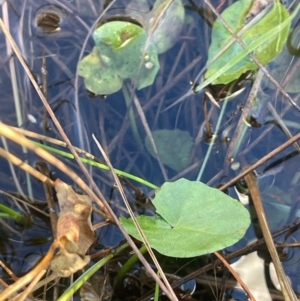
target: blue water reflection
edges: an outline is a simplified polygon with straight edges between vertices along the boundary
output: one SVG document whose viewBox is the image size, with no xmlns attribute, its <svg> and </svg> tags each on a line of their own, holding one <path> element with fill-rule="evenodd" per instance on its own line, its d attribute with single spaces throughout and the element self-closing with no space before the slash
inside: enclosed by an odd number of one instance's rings
<svg viewBox="0 0 300 301">
<path fill-rule="evenodd" d="M 99 1 L 57 1 L 11 0 L 6 12 L 3 6 L 2 17 L 8 16 L 10 30 L 30 68 L 42 84 L 42 60 L 44 52 L 47 64 L 47 94 L 48 100 L 63 128 L 73 145 L 83 148 L 101 159 L 100 153 L 91 138 L 93 134 L 97 137 L 115 167 L 145 179 L 159 186 L 165 181 L 176 179 L 178 175 L 195 180 L 210 144 L 207 140 L 202 102 L 203 93 L 192 95 L 179 105 L 163 112 L 162 111 L 191 89 L 190 81 L 194 80 L 205 64 L 210 38 L 210 28 L 189 1 L 184 2 L 186 17 L 185 23 L 174 47 L 159 56 L 160 69 L 153 85 L 138 91 L 133 91 L 130 96 L 131 105 L 127 106 L 122 91 L 106 97 L 93 96 L 84 88 L 83 79 L 77 75 L 77 63 L 95 47 L 92 37 L 93 28 L 100 22 L 117 11 L 124 11 L 128 3 L 122 0 L 112 3 L 109 11 L 104 10 L 107 4 Z M 215 141 L 212 146 L 206 169 L 201 180 L 215 186 L 228 180 L 242 170 L 245 166 L 250 165 L 287 140 L 286 134 L 278 127 L 269 122 L 271 114 L 264 105 L 253 110 L 253 116 L 262 123 L 262 127 L 249 127 L 234 160 L 241 165 L 237 169 L 233 170 L 226 154 L 251 86 L 248 82 L 245 91 L 228 103 Z M 1 101 L 0 106 L 0 117 L 3 122 L 55 138 L 62 139 L 48 115 L 46 121 L 50 131 L 43 127 L 44 109 L 40 100 L 12 51 L 7 51 L 4 36 L 0 35 L 0 80 Z M 144 144 L 148 128 L 152 131 L 160 129 L 178 129 L 188 132 L 194 141 L 189 161 L 189 167 L 179 173 L 166 165 L 159 165 L 157 159 L 152 157 L 137 141 L 133 131 L 128 108 L 133 108 L 133 117 L 137 125 L 138 134 Z M 273 201 L 272 215 L 282 216 L 284 210 L 275 202 L 290 201 L 284 208 L 288 211 L 284 223 L 288 223 L 298 216 L 298 195 L 299 161 L 297 155 L 289 161 L 282 160 L 275 168 L 282 168 L 279 172 L 271 173 L 267 177 L 259 179 L 267 206 Z M 115 191 L 110 199 L 111 189 L 114 183 L 109 173 L 100 171 L 94 167 L 87 167 L 99 187 L 118 214 L 125 214 L 119 194 Z M 271 89 L 263 91 L 272 97 L 271 102 L 280 116 L 289 122 L 292 136 L 299 132 L 298 122 L 299 116 L 284 99 Z M 58 29 L 51 33 L 46 33 L 35 23 L 37 16 L 49 10 L 58 13 L 60 20 Z M 97 232 L 99 243 L 94 249 L 114 245 L 123 238 L 113 225 Z M 12 173 L 6 161 L 1 159 L 1 172 L 3 180 L 0 185 L 0 190 L 19 192 L 12 178 Z M 23 159 L 27 159 L 32 166 L 39 159 L 36 155 L 28 154 L 15 144 L 8 142 L 9 149 Z M 208 102 L 208 117 L 213 132 L 218 121 L 220 110 Z M 44 193 L 39 182 L 31 178 L 33 199 L 44 200 Z M 51 239 L 47 222 L 38 218 L 34 230 L 42 233 Z M 16 90 L 20 103 L 20 119 L 16 114 L 13 94 L 12 80 L 18 85 Z M 25 173 L 15 169 L 24 195 L 28 195 Z M 62 160 L 84 178 L 76 164 L 66 159 Z M 71 184 L 67 177 L 53 166 L 56 176 Z M 293 146 L 271 160 L 276 161 L 294 150 Z M 17 273 L 26 272 L 27 268 L 14 264 Z M 28 253 L 40 251 L 40 246 L 29 247 Z M 151 194 L 151 190 L 135 183 L 146 194 Z M 270 161 L 257 171 L 261 175 Z M 129 200 L 134 201 L 133 193 L 128 189 Z M 139 103 L 142 114 L 138 112 L 134 99 Z M 14 245 L 15 251 L 20 255 L 19 245 Z M 47 250 L 49 243 L 42 245 L 43 251 Z M 11 62 L 14 62 L 15 78 L 13 73 Z M 100 217 L 94 216 L 94 222 L 99 221 Z M 299 59 L 295 58 L 294 62 L 298 67 Z M 4 198 L 1 203 L 10 204 Z M 206 10 L 201 6 L 199 10 Z M 293 95 L 298 98 L 299 93 Z"/>
</svg>

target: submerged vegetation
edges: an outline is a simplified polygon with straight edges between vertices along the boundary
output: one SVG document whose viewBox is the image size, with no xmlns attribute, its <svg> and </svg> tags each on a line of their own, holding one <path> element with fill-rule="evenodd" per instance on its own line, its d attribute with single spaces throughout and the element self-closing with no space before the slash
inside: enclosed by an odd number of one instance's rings
<svg viewBox="0 0 300 301">
<path fill-rule="evenodd" d="M 2 1 L 1 36 L 2 63 L 1 74 L 2 95 L 0 124 L 2 180 L 0 209 L 1 229 L 0 251 L 1 273 L 0 300 L 103 300 L 224 300 L 244 298 L 255 300 L 297 300 L 299 264 L 298 237 L 299 222 L 298 193 L 300 138 L 298 119 L 300 113 L 299 98 L 299 2 L 285 3 L 275 0 L 204 1 L 200 5 L 191 0 L 165 0 L 55 1 Z M 264 277 L 267 269 L 270 277 Z"/>
</svg>

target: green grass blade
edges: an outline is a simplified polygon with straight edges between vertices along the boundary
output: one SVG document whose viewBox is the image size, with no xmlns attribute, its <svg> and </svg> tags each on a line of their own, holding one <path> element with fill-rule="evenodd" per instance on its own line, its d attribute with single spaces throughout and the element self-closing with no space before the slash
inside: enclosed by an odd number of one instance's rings
<svg viewBox="0 0 300 301">
<path fill-rule="evenodd" d="M 152 183 L 133 175 L 117 169 L 114 169 L 116 174 L 135 181 L 148 187 L 152 189 L 157 190 L 159 189 L 159 187 Z M 36 145 L 48 151 L 70 159 L 74 159 L 73 155 L 67 152 L 53 148 L 37 142 L 34 142 Z M 91 165 L 103 170 L 109 171 L 110 169 L 107 165 L 102 163 L 98 162 L 85 158 L 80 157 L 80 159 L 83 163 Z"/>
<path fill-rule="evenodd" d="M 6 215 L 2 217 L 9 218 L 11 218 L 15 220 L 15 221 L 19 223 L 24 224 L 26 220 L 24 216 L 10 208 L 2 204 L 0 204 L 0 210 Z"/>
</svg>

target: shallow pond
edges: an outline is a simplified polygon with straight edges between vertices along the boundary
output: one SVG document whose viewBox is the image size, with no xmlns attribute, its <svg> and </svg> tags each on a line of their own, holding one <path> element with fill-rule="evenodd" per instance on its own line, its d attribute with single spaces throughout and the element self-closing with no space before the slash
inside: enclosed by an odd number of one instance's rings
<svg viewBox="0 0 300 301">
<path fill-rule="evenodd" d="M 221 110 L 207 100 L 209 126 L 206 126 L 203 105 L 203 92 L 191 95 L 175 107 L 167 108 L 191 89 L 191 81 L 202 80 L 197 76 L 206 63 L 211 31 L 210 23 L 214 18 L 207 6 L 189 1 L 183 1 L 184 18 L 174 17 L 167 11 L 160 15 L 162 8 L 153 6 L 153 1 L 139 2 L 140 7 L 133 1 L 96 1 L 90 0 L 56 1 L 13 0 L 2 3 L 2 16 L 28 65 L 41 87 L 47 78 L 47 99 L 72 144 L 81 148 L 101 159 L 101 155 L 92 138 L 92 133 L 97 137 L 110 159 L 114 167 L 144 179 L 158 186 L 182 177 L 192 180 L 198 179 L 215 187 L 220 186 L 287 140 L 289 136 L 299 133 L 299 112 L 264 79 L 259 96 L 264 100 L 251 109 L 251 113 L 255 120 L 240 140 L 241 133 L 235 134 L 252 82 L 246 82 L 244 91 L 226 103 L 220 102 Z M 97 25 L 119 17 L 139 23 L 150 37 L 145 43 L 163 44 L 162 50 L 158 51 L 157 60 L 139 61 L 139 54 L 145 55 L 145 48 L 136 53 L 124 53 L 131 68 L 146 72 L 156 70 L 151 83 L 141 87 L 134 76 L 113 73 L 106 84 L 117 86 L 116 92 L 109 95 L 96 95 L 86 89 L 79 63 L 93 51 L 95 44 L 93 33 Z M 20 64 L 2 35 L 0 37 L 1 64 L 0 75 L 0 118 L 2 122 L 54 138 L 61 139 L 55 126 L 44 110 L 43 105 Z M 300 217 L 299 198 L 299 174 L 300 170 L 297 146 L 291 146 L 256 169 L 257 177 L 271 230 L 276 230 Z M 0 258 L 18 275 L 25 273 L 45 254 L 52 240 L 52 234 L 48 218 L 29 211 L 33 218 L 33 225 L 27 228 L 8 222 L 18 233 L 12 233 L 6 226 L 1 226 Z M 12 169 L 4 159 L 0 159 L 2 178 L 0 184 L 1 202 L 14 208 L 19 208 L 5 192 L 12 193 L 35 200 L 43 211 L 47 212 L 42 184 L 16 167 Z M 299 49 L 294 56 L 285 49 L 279 60 L 270 64 L 268 69 L 299 104 Z M 96 183 L 117 214 L 126 215 L 125 209 L 117 191 L 113 189 L 114 181 L 110 174 L 95 167 L 88 167 Z M 97 241 L 93 246 L 92 252 L 117 244 L 124 238 L 113 225 L 97 230 Z M 289 260 L 283 264 L 291 279 L 295 291 L 300 293 L 299 272 L 299 253 L 297 249 L 287 248 Z M 15 144 L 1 139 L 2 146 L 34 166 L 40 158 Z M 295 28 L 289 42 L 295 49 L 300 41 L 298 14 L 293 23 Z M 254 223 L 243 240 L 231 251 L 243 246 L 256 237 Z M 74 161 L 64 158 L 60 158 L 80 176 L 84 176 Z M 54 166 L 49 166 L 56 176 L 71 185 L 71 181 Z M 216 1 L 211 1 L 220 11 L 234 1 Z M 159 159 L 153 150 L 151 144 L 151 131 L 155 141 L 162 140 L 158 147 Z M 132 182 L 147 195 L 153 196 L 153 190 L 139 183 Z M 129 200 L 135 205 L 134 192 L 125 184 Z M 164 34 L 155 36 L 157 24 L 162 24 Z M 228 193 L 238 199 L 235 187 L 229 187 Z M 299 233 L 295 231 L 288 241 L 298 241 Z M 117 60 L 109 64 L 115 73 Z M 157 16 L 165 22 L 156 24 Z M 92 223 L 98 222 L 99 218 L 96 214 Z M 214 135 L 209 138 L 209 127 Z M 281 120 L 287 128 L 289 133 L 284 129 Z M 93 70 L 94 75 L 102 71 Z M 283 242 L 284 235 L 277 240 Z M 42 65 L 44 57 L 47 65 Z M 2 270 L 1 275 L 8 277 Z"/>
</svg>

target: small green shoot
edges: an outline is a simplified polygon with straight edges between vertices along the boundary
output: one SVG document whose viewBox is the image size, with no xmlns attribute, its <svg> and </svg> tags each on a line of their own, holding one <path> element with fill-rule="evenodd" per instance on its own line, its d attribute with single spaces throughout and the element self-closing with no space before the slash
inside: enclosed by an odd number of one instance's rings
<svg viewBox="0 0 300 301">
<path fill-rule="evenodd" d="M 139 260 L 138 256 L 135 254 L 133 254 L 125 263 L 122 267 L 120 271 L 118 273 L 115 280 L 115 288 L 117 289 L 122 287 L 124 278 L 126 277 L 127 273 L 131 272 L 130 271 L 133 267 Z M 147 249 L 145 245 L 144 245 L 138 250 L 142 253 L 140 254 L 145 254 L 147 253 Z"/>
<path fill-rule="evenodd" d="M 158 301 L 159 299 L 159 286 L 156 282 L 155 287 L 154 301 Z"/>
<path fill-rule="evenodd" d="M 14 210 L 2 204 L 0 204 L 0 217 L 4 218 L 13 219 L 18 223 L 23 224 L 25 224 L 26 220 L 26 218 L 22 215 Z"/>
</svg>

